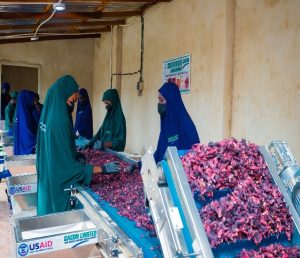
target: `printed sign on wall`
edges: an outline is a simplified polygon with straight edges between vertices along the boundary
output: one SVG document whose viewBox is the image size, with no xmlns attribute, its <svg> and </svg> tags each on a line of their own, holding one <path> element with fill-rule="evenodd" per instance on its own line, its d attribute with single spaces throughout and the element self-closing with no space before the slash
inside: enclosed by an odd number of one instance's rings
<svg viewBox="0 0 300 258">
<path fill-rule="evenodd" d="M 168 82 L 172 82 L 176 84 L 179 88 L 181 93 L 190 93 L 190 73 L 191 55 L 189 54 L 184 56 L 164 61 L 163 66 L 163 83 Z"/>
</svg>

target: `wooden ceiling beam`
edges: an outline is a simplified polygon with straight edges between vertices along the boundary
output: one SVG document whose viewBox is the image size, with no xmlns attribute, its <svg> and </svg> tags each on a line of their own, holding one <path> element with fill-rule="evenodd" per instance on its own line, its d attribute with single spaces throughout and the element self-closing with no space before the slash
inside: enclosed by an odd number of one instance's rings
<svg viewBox="0 0 300 258">
<path fill-rule="evenodd" d="M 84 27 L 103 26 L 119 25 L 123 25 L 126 23 L 125 20 L 122 20 L 118 21 L 106 21 L 86 22 L 76 22 L 56 23 L 48 23 L 44 24 L 41 28 L 53 28 L 72 27 Z M 0 25 L 0 30 L 6 30 L 25 29 L 34 29 L 39 25 L 37 24 L 29 24 L 25 25 Z"/>
<path fill-rule="evenodd" d="M 99 6 L 94 9 L 94 11 L 103 11 L 109 3 L 111 1 L 106 0 L 103 0 Z"/>
<path fill-rule="evenodd" d="M 101 36 L 101 34 L 86 34 L 84 35 L 67 35 L 49 36 L 39 36 L 39 40 L 35 41 L 31 41 L 31 39 L 29 38 L 23 38 L 15 39 L 17 38 L 9 39 L 0 39 L 0 44 L 18 43 L 31 42 L 35 42 L 53 40 L 59 40 L 74 39 L 93 38 L 100 38 Z"/>
<path fill-rule="evenodd" d="M 57 0 L 18 0 L 20 1 L 12 0 L 0 0 L 0 4 L 2 5 L 11 4 L 52 4 L 57 2 Z M 154 3 L 165 2 L 169 2 L 173 0 L 110 0 L 111 3 L 119 3 L 134 2 L 138 3 L 141 2 Z M 65 0 L 62 2 L 67 3 L 83 3 L 87 4 L 92 3 L 97 3 L 95 4 L 103 2 L 100 0 Z"/>
<path fill-rule="evenodd" d="M 84 19 L 88 18 L 93 19 L 120 17 L 140 16 L 143 13 L 140 11 L 123 11 L 118 12 L 76 12 L 72 13 L 64 12 L 56 12 L 53 18 L 64 19 Z M 0 15 L 0 19 L 13 20 L 21 20 L 36 19 L 34 20 L 44 19 L 48 18 L 51 14 L 52 13 L 29 13 L 9 12 L 5 13 L 1 12 Z"/>
<path fill-rule="evenodd" d="M 45 13 L 49 12 L 53 7 L 53 5 L 52 4 L 48 4 L 44 9 L 42 12 Z"/>
<path fill-rule="evenodd" d="M 54 30 L 48 31 L 41 28 L 39 31 L 38 36 L 40 35 L 42 36 L 43 34 L 41 33 L 57 34 L 61 34 L 76 33 L 93 33 L 108 32 L 111 30 L 109 26 L 108 27 L 102 28 L 83 29 L 81 29 L 77 27 L 71 27 L 66 29 Z M 14 36 L 20 34 L 20 35 L 29 34 L 34 34 L 30 31 L 26 32 L 21 32 L 23 33 L 14 32 L 9 32 L 5 33 L 5 32 L 0 33 L 0 40 L 1 38 L 1 37 L 10 36 Z"/>
</svg>

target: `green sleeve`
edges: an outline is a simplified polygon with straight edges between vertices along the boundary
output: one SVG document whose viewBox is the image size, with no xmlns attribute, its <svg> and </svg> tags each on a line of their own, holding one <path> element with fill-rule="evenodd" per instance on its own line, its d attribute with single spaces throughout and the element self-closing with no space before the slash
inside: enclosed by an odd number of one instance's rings
<svg viewBox="0 0 300 258">
<path fill-rule="evenodd" d="M 83 182 L 81 183 L 85 186 L 89 186 L 91 182 L 93 173 L 93 166 L 91 165 L 85 165 L 84 172 L 85 176 Z"/>
<path fill-rule="evenodd" d="M 97 133 L 90 141 L 86 146 L 87 147 L 93 147 L 94 143 L 99 140 L 100 140 L 100 134 L 101 128 L 100 128 Z"/>
<path fill-rule="evenodd" d="M 125 118 L 121 119 L 123 120 L 122 123 L 120 123 L 118 127 L 114 129 L 113 135 L 111 135 L 112 149 L 116 151 L 124 151 L 126 143 L 126 123 Z"/>
<path fill-rule="evenodd" d="M 112 140 L 112 149 L 116 151 L 122 151 L 124 150 L 123 143 L 121 140 Z"/>
</svg>

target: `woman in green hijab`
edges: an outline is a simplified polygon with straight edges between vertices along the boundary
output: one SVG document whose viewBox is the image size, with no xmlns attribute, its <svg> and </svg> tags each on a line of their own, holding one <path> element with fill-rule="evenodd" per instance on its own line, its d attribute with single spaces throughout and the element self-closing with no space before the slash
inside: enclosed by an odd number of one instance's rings
<svg viewBox="0 0 300 258">
<path fill-rule="evenodd" d="M 104 92 L 102 99 L 106 106 L 107 112 L 102 125 L 95 136 L 94 136 L 86 147 L 92 147 L 96 149 L 103 147 L 103 146 L 111 149 L 117 151 L 124 151 L 126 142 L 126 121 L 122 109 L 118 92 L 116 89 L 109 89 Z"/>
<path fill-rule="evenodd" d="M 57 80 L 49 89 L 47 93 L 39 124 L 37 140 L 37 160 L 36 164 L 38 180 L 38 194 L 37 215 L 45 215 L 51 213 L 67 211 L 71 209 L 69 199 L 70 193 L 63 190 L 73 185 L 88 185 L 90 184 L 93 173 L 117 173 L 120 169 L 116 163 L 108 163 L 101 167 L 83 164 L 76 159 L 77 156 L 75 146 L 75 140 L 72 123 L 70 118 L 73 106 L 78 97 L 78 84 L 72 76 L 66 75 Z"/>
<path fill-rule="evenodd" d="M 15 91 L 11 94 L 11 99 L 8 105 L 6 106 L 5 111 L 5 130 L 7 130 L 8 131 L 8 135 L 13 135 L 13 121 L 15 113 L 16 108 L 16 104 L 18 93 L 19 92 Z"/>
</svg>

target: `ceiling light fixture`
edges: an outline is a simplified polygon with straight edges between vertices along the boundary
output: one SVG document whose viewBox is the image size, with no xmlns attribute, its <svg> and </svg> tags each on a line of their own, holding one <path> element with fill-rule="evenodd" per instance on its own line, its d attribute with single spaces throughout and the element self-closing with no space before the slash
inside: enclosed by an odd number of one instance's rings
<svg viewBox="0 0 300 258">
<path fill-rule="evenodd" d="M 37 37 L 38 31 L 40 28 L 42 26 L 50 20 L 51 20 L 53 16 L 54 16 L 57 11 L 61 11 L 65 10 L 65 4 L 61 2 L 63 1 L 61 0 L 56 3 L 53 3 L 53 11 L 49 17 L 45 20 L 40 23 L 36 30 L 34 34 L 31 38 L 31 42 L 32 41 L 40 40 L 39 39 L 38 35 Z"/>
<path fill-rule="evenodd" d="M 53 3 L 53 9 L 57 11 L 64 11 L 65 9 L 65 4 L 63 3 Z"/>
<path fill-rule="evenodd" d="M 30 41 L 35 41 L 39 40 L 39 37 L 35 36 L 34 36 L 30 38 L 32 40 Z"/>
</svg>

